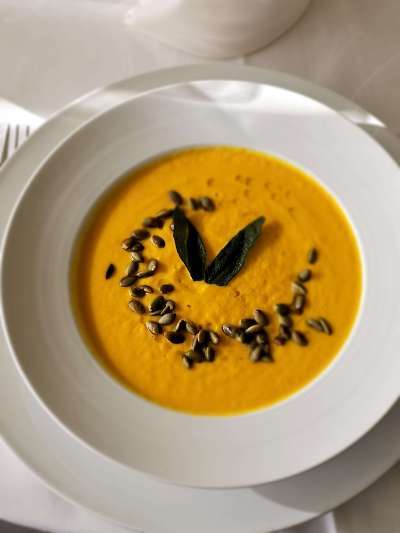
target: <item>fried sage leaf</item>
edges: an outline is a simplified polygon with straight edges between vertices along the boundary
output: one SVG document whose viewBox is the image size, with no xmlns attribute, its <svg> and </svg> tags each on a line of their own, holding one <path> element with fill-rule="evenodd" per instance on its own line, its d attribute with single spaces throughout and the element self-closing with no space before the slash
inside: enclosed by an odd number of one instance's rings
<svg viewBox="0 0 400 533">
<path fill-rule="evenodd" d="M 173 213 L 173 235 L 177 252 L 190 274 L 191 278 L 195 281 L 204 280 L 206 264 L 206 252 L 205 247 L 200 235 L 193 224 L 187 219 L 181 208 L 177 207 Z"/>
<path fill-rule="evenodd" d="M 221 286 L 226 286 L 235 275 L 240 271 L 244 264 L 249 251 L 261 233 L 262 226 L 265 221 L 265 217 L 259 217 L 245 227 L 234 236 L 225 246 L 207 268 L 205 274 L 205 281 L 210 284 L 215 284 Z"/>
</svg>

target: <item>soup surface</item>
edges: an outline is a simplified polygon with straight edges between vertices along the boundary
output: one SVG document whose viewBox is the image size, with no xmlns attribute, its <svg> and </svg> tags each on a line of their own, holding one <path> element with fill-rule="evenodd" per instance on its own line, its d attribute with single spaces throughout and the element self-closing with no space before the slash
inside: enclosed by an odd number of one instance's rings
<svg viewBox="0 0 400 533">
<path fill-rule="evenodd" d="M 221 146 L 184 150 L 163 157 L 134 171 L 106 194 L 91 213 L 78 244 L 72 271 L 72 298 L 81 332 L 95 357 L 129 389 L 151 401 L 178 410 L 198 414 L 224 415 L 241 413 L 272 405 L 298 391 L 322 372 L 338 353 L 349 335 L 359 307 L 362 281 L 362 270 L 359 250 L 350 224 L 334 198 L 313 179 L 297 168 L 276 158 L 246 149 Z M 150 229 L 151 233 L 162 237 L 167 245 L 159 249 L 148 239 L 143 241 L 145 261 L 156 258 L 160 264 L 154 276 L 138 280 L 130 289 L 119 284 L 132 255 L 121 248 L 121 242 L 142 224 L 143 219 L 173 205 L 167 196 L 169 190 L 176 190 L 185 198 L 184 211 L 201 235 L 210 261 L 239 230 L 259 216 L 265 217 L 261 235 L 250 250 L 243 268 L 225 287 L 192 280 L 177 252 L 168 218 L 162 228 Z M 193 365 L 189 370 L 183 363 L 181 355 L 191 347 L 192 336 L 187 334 L 184 344 L 173 344 L 162 335 L 153 335 L 144 327 L 147 320 L 161 318 L 136 313 L 127 305 L 132 298 L 131 289 L 145 284 L 154 287 L 154 293 L 137 299 L 146 306 L 159 294 L 160 285 L 173 283 L 174 291 L 164 297 L 176 301 L 176 316 L 220 333 L 220 342 L 215 347 L 215 361 Z M 249 347 L 221 333 L 221 324 L 238 324 L 241 319 L 252 316 L 254 309 L 262 309 L 269 317 L 270 357 L 256 363 L 249 361 Z M 303 314 L 292 313 L 293 328 L 306 336 L 308 344 L 303 346 L 291 340 L 280 346 L 273 341 L 279 333 L 279 317 L 273 307 L 278 303 L 291 303 L 293 299 L 293 279 L 307 267 L 313 275 L 303 286 L 308 290 Z M 190 209 L 188 198 L 208 196 L 215 202 L 215 211 Z M 305 320 L 316 317 L 326 317 L 334 332 L 330 335 L 309 327 Z M 308 263 L 307 254 L 314 246 L 319 257 L 313 265 Z M 116 272 L 107 280 L 104 274 L 112 263 Z M 163 329 L 174 330 L 176 322 Z"/>
</svg>

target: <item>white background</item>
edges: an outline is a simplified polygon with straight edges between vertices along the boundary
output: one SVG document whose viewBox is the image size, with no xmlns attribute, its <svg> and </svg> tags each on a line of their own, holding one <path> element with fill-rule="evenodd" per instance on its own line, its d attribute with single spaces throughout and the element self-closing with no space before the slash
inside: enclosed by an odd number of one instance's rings
<svg viewBox="0 0 400 533">
<path fill-rule="evenodd" d="M 207 61 L 173 49 L 135 31 L 125 23 L 127 10 L 134 4 L 134 0 L 0 0 L 0 96 L 45 118 L 72 100 L 91 90 L 129 76 L 160 68 Z M 395 133 L 400 134 L 400 0 L 313 0 L 309 9 L 293 29 L 262 51 L 234 61 L 283 71 L 300 76 L 330 88 L 357 102 L 383 120 Z M 42 486 L 4 445 L 0 443 L 0 518 L 54 531 L 89 533 L 107 533 L 121 530 L 65 502 Z M 296 529 L 296 533 L 398 533 L 400 529 L 400 466 L 396 468 L 363 494 L 322 520 Z M 0 124 L 7 121 L 5 115 L 0 115 Z M 10 531 L 6 525 L 1 531 Z"/>
</svg>

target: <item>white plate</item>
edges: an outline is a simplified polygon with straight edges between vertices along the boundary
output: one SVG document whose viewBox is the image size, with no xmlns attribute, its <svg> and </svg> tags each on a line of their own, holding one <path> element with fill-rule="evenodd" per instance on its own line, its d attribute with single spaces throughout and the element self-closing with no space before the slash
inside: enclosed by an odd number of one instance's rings
<svg viewBox="0 0 400 533">
<path fill-rule="evenodd" d="M 209 532 L 249 533 L 274 530 L 290 526 L 312 518 L 345 501 L 373 482 L 400 458 L 400 405 L 396 405 L 386 417 L 363 439 L 344 453 L 314 470 L 284 481 L 247 489 L 212 491 L 187 489 L 156 482 L 94 454 L 64 432 L 36 401 L 21 381 L 8 353 L 3 334 L 0 338 L 0 382 L 3 404 L 8 408 L 0 410 L 0 432 L 18 454 L 46 483 L 69 499 L 87 507 L 113 520 L 152 533 Z M 0 222 L 2 230 L 19 191 L 43 158 L 63 137 L 99 110 L 141 91 L 169 83 L 221 76 L 276 84 L 306 93 L 331 105 L 367 128 L 366 124 L 379 124 L 374 118 L 350 102 L 326 90 L 292 77 L 268 71 L 240 66 L 219 65 L 171 69 L 134 78 L 88 96 L 65 110 L 40 129 L 7 165 L 1 174 L 0 185 Z M 400 151 L 397 141 L 381 127 L 370 126 L 396 157 L 400 158 Z"/>
<path fill-rule="evenodd" d="M 2 276 L 2 300 L 7 334 L 20 370 L 43 404 L 64 426 L 92 448 L 121 463 L 161 479 L 197 487 L 233 487 L 253 485 L 288 477 L 313 467 L 339 453 L 368 431 L 386 412 L 398 397 L 400 365 L 396 350 L 400 342 L 400 330 L 391 326 L 400 319 L 396 290 L 400 263 L 400 175 L 397 165 L 374 140 L 330 108 L 300 94 L 269 85 L 235 81 L 201 81 L 164 88 L 114 107 L 77 131 L 51 155 L 27 187 L 14 212 L 3 249 Z M 309 170 L 337 196 L 346 209 L 358 233 L 365 263 L 364 302 L 358 323 L 340 356 L 321 377 L 294 397 L 269 409 L 237 417 L 196 417 L 167 410 L 141 399 L 110 379 L 93 360 L 79 334 L 70 309 L 68 275 L 72 247 L 84 217 L 98 196 L 129 168 L 157 154 L 184 146 L 206 144 L 233 144 L 277 154 Z"/>
</svg>

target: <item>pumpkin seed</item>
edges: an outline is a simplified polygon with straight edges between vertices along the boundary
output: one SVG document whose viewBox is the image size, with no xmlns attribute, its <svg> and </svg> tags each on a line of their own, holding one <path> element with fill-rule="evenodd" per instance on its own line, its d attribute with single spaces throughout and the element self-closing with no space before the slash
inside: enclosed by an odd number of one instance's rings
<svg viewBox="0 0 400 533">
<path fill-rule="evenodd" d="M 140 229 L 136 229 L 132 232 L 131 236 L 135 238 L 136 240 L 141 241 L 146 239 L 149 238 L 150 234 L 148 230 L 146 229 L 138 228 Z"/>
<path fill-rule="evenodd" d="M 165 336 L 168 341 L 174 344 L 180 344 L 184 342 L 185 340 L 183 333 L 179 332 L 171 331 L 169 331 L 164 333 Z"/>
<path fill-rule="evenodd" d="M 151 238 L 151 242 L 157 247 L 160 248 L 164 248 L 165 246 L 165 240 L 161 237 L 157 235 L 153 235 Z"/>
<path fill-rule="evenodd" d="M 263 347 L 260 345 L 252 349 L 250 352 L 249 358 L 252 363 L 258 362 L 263 354 Z"/>
<path fill-rule="evenodd" d="M 135 299 L 132 299 L 128 304 L 128 305 L 130 309 L 138 314 L 144 314 L 146 310 L 145 309 L 144 305 L 139 301 Z"/>
<path fill-rule="evenodd" d="M 223 324 L 221 328 L 223 333 L 227 336 L 233 338 L 237 335 L 236 334 L 238 328 L 235 326 L 231 324 Z"/>
<path fill-rule="evenodd" d="M 144 261 L 143 256 L 140 252 L 136 251 L 132 252 L 131 253 L 131 260 L 134 261 L 139 262 L 139 263 Z"/>
<path fill-rule="evenodd" d="M 259 324 L 255 324 L 246 329 L 245 332 L 246 334 L 250 334 L 250 335 L 258 333 L 262 331 L 263 331 L 263 326 Z"/>
<path fill-rule="evenodd" d="M 137 244 L 137 239 L 132 236 L 125 239 L 123 240 L 121 244 L 122 249 L 126 251 L 130 251 L 135 244 Z"/>
<path fill-rule="evenodd" d="M 174 231 L 174 227 L 175 227 L 173 223 L 171 223 L 170 226 L 171 231 Z"/>
<path fill-rule="evenodd" d="M 195 362 L 200 363 L 203 359 L 203 355 L 201 352 L 190 349 L 183 354 L 192 361 Z"/>
<path fill-rule="evenodd" d="M 136 273 L 135 277 L 138 279 L 140 279 L 150 277 L 154 275 L 154 271 L 146 270 L 148 271 L 144 271 Z"/>
<path fill-rule="evenodd" d="M 190 208 L 194 210 L 198 210 L 200 206 L 199 201 L 195 198 L 190 197 L 189 200 Z"/>
<path fill-rule="evenodd" d="M 164 224 L 162 218 L 154 217 L 147 217 L 143 220 L 142 225 L 146 228 L 162 228 Z"/>
<path fill-rule="evenodd" d="M 285 337 L 279 335 L 275 337 L 273 341 L 276 345 L 282 346 L 282 345 L 286 344 L 287 340 Z"/>
<path fill-rule="evenodd" d="M 307 319 L 306 322 L 308 326 L 320 332 L 324 332 L 324 329 L 320 321 L 321 320 L 313 319 Z"/>
<path fill-rule="evenodd" d="M 196 335 L 197 334 L 199 329 L 196 324 L 195 325 L 192 321 L 186 320 L 185 327 L 187 332 L 192 335 Z"/>
<path fill-rule="evenodd" d="M 179 319 L 175 327 L 175 331 L 177 332 L 181 332 L 185 331 L 186 327 L 186 321 L 183 319 Z"/>
<path fill-rule="evenodd" d="M 179 206 L 183 204 L 183 199 L 181 195 L 177 191 L 173 190 L 172 190 L 168 192 L 169 199 L 177 206 Z"/>
<path fill-rule="evenodd" d="M 294 297 L 292 307 L 293 311 L 297 314 L 302 314 L 303 312 L 306 300 L 304 295 L 300 294 L 296 294 Z"/>
<path fill-rule="evenodd" d="M 149 305 L 149 311 L 151 312 L 159 310 L 161 311 L 165 304 L 165 300 L 163 296 L 162 295 L 158 295 Z"/>
<path fill-rule="evenodd" d="M 204 350 L 204 356 L 206 360 L 206 361 L 210 362 L 214 361 L 215 357 L 215 350 L 213 347 L 209 346 L 207 346 Z"/>
<path fill-rule="evenodd" d="M 208 331 L 204 329 L 200 329 L 200 330 L 197 334 L 198 339 L 201 344 L 207 344 L 207 343 L 209 339 L 209 333 Z"/>
<path fill-rule="evenodd" d="M 192 350 L 197 351 L 201 350 L 201 346 L 198 340 L 197 336 L 194 336 L 192 340 L 192 342 L 191 346 Z"/>
<path fill-rule="evenodd" d="M 279 328 L 279 336 L 284 338 L 287 340 L 289 340 L 290 339 L 292 334 L 291 330 L 288 326 L 282 325 Z"/>
<path fill-rule="evenodd" d="M 120 281 L 120 286 L 123 287 L 129 287 L 133 285 L 136 281 L 136 277 L 128 276 L 124 276 Z"/>
<path fill-rule="evenodd" d="M 292 331 L 291 338 L 294 342 L 301 346 L 306 346 L 308 343 L 308 341 L 306 337 L 302 332 L 298 331 L 294 330 L 296 331 Z"/>
<path fill-rule="evenodd" d="M 140 252 L 144 250 L 144 247 L 142 243 L 140 242 L 135 242 L 128 250 L 128 251 L 133 252 Z"/>
<path fill-rule="evenodd" d="M 139 267 L 139 263 L 135 261 L 132 261 L 127 267 L 125 272 L 127 276 L 133 276 L 137 272 Z"/>
<path fill-rule="evenodd" d="M 318 258 L 318 253 L 316 249 L 314 247 L 309 250 L 307 255 L 307 259 L 310 264 L 315 264 Z"/>
<path fill-rule="evenodd" d="M 175 310 L 175 302 L 172 300 L 168 300 L 165 302 L 165 306 L 162 308 L 161 313 L 163 315 L 167 313 L 172 312 Z"/>
<path fill-rule="evenodd" d="M 236 337 L 237 340 L 243 344 L 250 344 L 253 340 L 253 335 L 251 334 L 240 330 L 237 334 Z"/>
<path fill-rule="evenodd" d="M 182 363 L 186 369 L 191 369 L 193 365 L 193 361 L 190 359 L 185 355 L 183 355 L 182 358 Z"/>
<path fill-rule="evenodd" d="M 115 272 L 116 270 L 116 268 L 114 264 L 110 263 L 110 264 L 107 268 L 105 272 L 105 279 L 107 280 L 111 278 Z"/>
<path fill-rule="evenodd" d="M 130 292 L 133 297 L 143 298 L 145 295 L 146 294 L 143 288 L 144 287 L 131 287 Z"/>
<path fill-rule="evenodd" d="M 306 282 L 310 280 L 312 276 L 312 273 L 310 269 L 306 269 L 302 271 L 297 275 L 297 280 L 302 283 Z"/>
<path fill-rule="evenodd" d="M 267 345 L 269 342 L 268 336 L 266 332 L 264 331 L 262 331 L 257 334 L 255 338 L 256 344 Z"/>
<path fill-rule="evenodd" d="M 325 319 L 321 317 L 320 319 L 319 317 L 319 321 L 323 329 L 324 333 L 331 335 L 333 331 L 331 326 L 329 322 Z"/>
<path fill-rule="evenodd" d="M 215 345 L 216 345 L 220 342 L 220 338 L 218 334 L 216 332 L 212 331 L 210 331 L 209 334 L 211 343 Z"/>
<path fill-rule="evenodd" d="M 287 315 L 283 316 L 279 315 L 279 324 L 284 325 L 290 328 L 293 326 L 293 321 L 290 315 Z"/>
<path fill-rule="evenodd" d="M 294 281 L 292 284 L 292 289 L 295 294 L 300 294 L 304 296 L 306 296 L 306 295 L 308 291 L 306 287 L 301 283 L 297 281 Z"/>
<path fill-rule="evenodd" d="M 156 214 L 155 218 L 162 219 L 164 219 L 171 218 L 173 214 L 173 209 L 163 209 Z"/>
<path fill-rule="evenodd" d="M 158 261 L 155 259 L 150 259 L 147 266 L 148 270 L 149 271 L 153 273 L 157 270 L 158 266 Z"/>
<path fill-rule="evenodd" d="M 255 321 L 262 326 L 266 326 L 268 323 L 269 322 L 268 317 L 262 310 L 258 309 L 256 309 L 253 314 Z"/>
<path fill-rule="evenodd" d="M 250 327 L 258 323 L 252 318 L 244 318 L 240 320 L 239 325 L 239 326 L 245 330 Z"/>
<path fill-rule="evenodd" d="M 167 325 L 171 324 L 175 321 L 176 317 L 175 313 L 168 313 L 166 314 L 161 316 L 161 317 L 158 322 L 162 325 Z"/>
<path fill-rule="evenodd" d="M 163 295 L 164 294 L 170 293 L 174 291 L 174 285 L 170 284 L 162 284 L 160 287 L 160 291 Z"/>
<path fill-rule="evenodd" d="M 153 334 L 153 335 L 157 335 L 161 333 L 162 331 L 162 326 L 156 322 L 154 321 L 147 321 L 145 324 L 145 325 L 149 332 Z"/>
<path fill-rule="evenodd" d="M 199 202 L 201 207 L 206 211 L 208 211 L 210 212 L 215 210 L 215 205 L 212 199 L 208 197 L 204 196 L 204 197 L 199 198 Z"/>
<path fill-rule="evenodd" d="M 290 306 L 284 303 L 277 303 L 274 308 L 278 315 L 285 316 L 290 314 Z"/>
<path fill-rule="evenodd" d="M 151 286 L 147 285 L 142 285 L 141 287 L 145 292 L 146 294 L 150 294 L 154 292 L 153 288 Z"/>
</svg>

